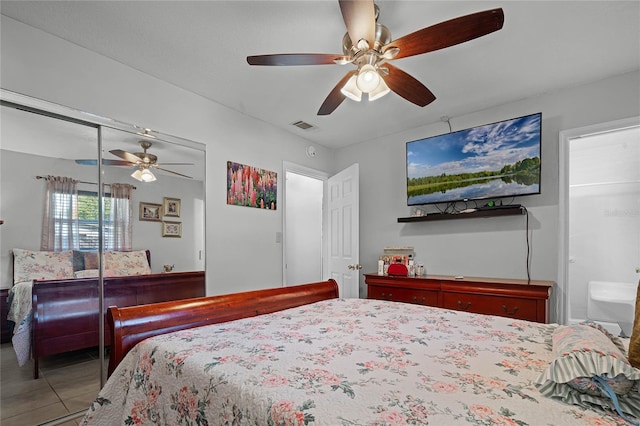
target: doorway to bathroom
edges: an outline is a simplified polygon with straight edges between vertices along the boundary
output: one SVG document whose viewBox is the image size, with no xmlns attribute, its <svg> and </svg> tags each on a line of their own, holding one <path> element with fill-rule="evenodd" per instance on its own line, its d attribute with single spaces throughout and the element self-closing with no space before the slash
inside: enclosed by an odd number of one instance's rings
<svg viewBox="0 0 640 426">
<path fill-rule="evenodd" d="M 561 233 L 559 286 L 564 299 L 564 314 L 560 320 L 566 323 L 581 321 L 590 318 L 589 307 L 589 282 L 638 283 L 640 263 L 640 126 L 637 118 L 568 131 L 561 133 L 560 172 L 561 182 L 560 189 Z M 607 320 L 600 317 L 596 319 L 614 333 L 620 332 L 616 319 Z"/>
</svg>

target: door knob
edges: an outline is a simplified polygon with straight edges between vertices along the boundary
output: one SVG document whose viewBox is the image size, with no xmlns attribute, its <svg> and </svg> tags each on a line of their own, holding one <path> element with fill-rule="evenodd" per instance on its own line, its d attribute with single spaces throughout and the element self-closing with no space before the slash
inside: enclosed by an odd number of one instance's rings
<svg viewBox="0 0 640 426">
<path fill-rule="evenodd" d="M 362 265 L 358 264 L 350 264 L 349 266 L 348 264 L 348 269 L 353 270 L 358 270 L 362 269 Z"/>
</svg>

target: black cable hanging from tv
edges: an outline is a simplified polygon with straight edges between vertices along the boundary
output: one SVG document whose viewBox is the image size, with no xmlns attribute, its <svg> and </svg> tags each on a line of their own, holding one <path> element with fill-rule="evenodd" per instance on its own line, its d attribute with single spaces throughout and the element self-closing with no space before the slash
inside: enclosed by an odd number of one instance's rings
<svg viewBox="0 0 640 426">
<path fill-rule="evenodd" d="M 452 133 L 452 127 L 450 122 L 450 118 L 446 115 L 441 117 L 441 121 L 446 122 L 448 124 L 449 128 L 449 133 Z"/>
</svg>

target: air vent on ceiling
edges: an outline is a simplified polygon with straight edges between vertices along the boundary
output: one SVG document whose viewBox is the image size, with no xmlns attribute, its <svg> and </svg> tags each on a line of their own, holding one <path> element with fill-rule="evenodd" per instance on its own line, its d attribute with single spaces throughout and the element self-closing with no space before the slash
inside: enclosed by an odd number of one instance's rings
<svg viewBox="0 0 640 426">
<path fill-rule="evenodd" d="M 291 124 L 303 130 L 308 130 L 314 128 L 314 126 L 306 122 L 302 121 L 298 121 Z"/>
</svg>

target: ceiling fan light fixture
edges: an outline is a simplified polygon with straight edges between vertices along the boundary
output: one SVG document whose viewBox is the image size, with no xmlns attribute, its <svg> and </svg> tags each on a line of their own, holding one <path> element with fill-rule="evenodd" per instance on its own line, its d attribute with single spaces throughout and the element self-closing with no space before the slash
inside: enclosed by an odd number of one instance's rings
<svg viewBox="0 0 640 426">
<path fill-rule="evenodd" d="M 368 64 L 364 64 L 361 68 L 356 79 L 356 84 L 359 90 L 365 93 L 369 93 L 378 87 L 380 83 L 381 78 L 374 66 Z"/>
<path fill-rule="evenodd" d="M 369 92 L 368 97 L 369 101 L 373 101 L 378 99 L 384 96 L 391 91 L 390 90 L 389 88 L 386 84 L 383 78 L 380 78 L 380 81 L 378 86 L 373 90 Z"/>
<path fill-rule="evenodd" d="M 344 87 L 340 90 L 343 95 L 357 102 L 360 102 L 362 97 L 362 91 L 358 88 L 356 80 L 357 80 L 356 75 L 352 75 L 347 82 Z"/>
<path fill-rule="evenodd" d="M 142 182 L 142 176 L 141 178 L 142 172 L 142 170 L 138 169 L 137 169 L 131 174 L 131 178 L 132 177 L 137 180 Z"/>
<path fill-rule="evenodd" d="M 156 180 L 157 180 L 154 174 L 147 168 L 137 168 L 131 175 L 133 178 L 141 182 L 152 182 Z"/>
<path fill-rule="evenodd" d="M 152 182 L 156 180 L 156 178 L 154 174 L 148 169 L 144 169 L 141 174 L 141 181 L 144 182 Z"/>
</svg>

